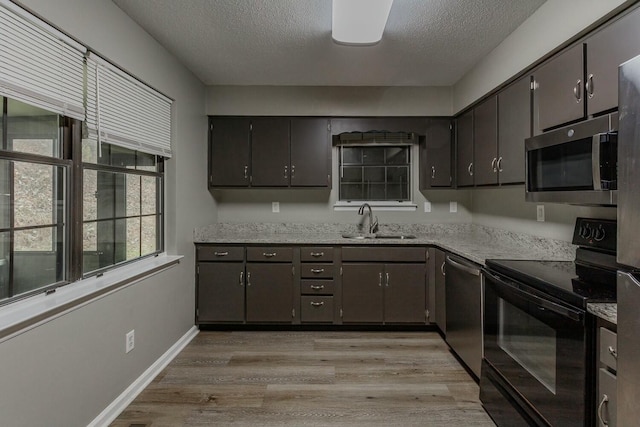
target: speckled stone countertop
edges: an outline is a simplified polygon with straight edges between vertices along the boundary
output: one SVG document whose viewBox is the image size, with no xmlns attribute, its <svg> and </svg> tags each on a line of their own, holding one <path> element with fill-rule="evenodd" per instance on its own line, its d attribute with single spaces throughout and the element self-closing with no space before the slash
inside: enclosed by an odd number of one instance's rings
<svg viewBox="0 0 640 427">
<path fill-rule="evenodd" d="M 402 234 L 416 235 L 416 239 L 364 239 L 360 240 L 343 238 L 342 233 L 357 234 L 359 230 L 356 225 L 341 224 L 255 223 L 220 223 L 198 228 L 194 232 L 194 243 L 271 245 L 272 244 L 311 245 L 340 245 L 344 246 L 365 245 L 369 246 L 386 245 L 430 245 L 439 247 L 446 251 L 462 256 L 481 265 L 488 259 L 575 260 L 575 246 L 565 241 L 549 239 L 471 224 L 385 224 L 380 226 L 379 234 L 395 235 Z"/>
<path fill-rule="evenodd" d="M 617 325 L 617 303 L 587 303 L 587 311 L 609 322 Z"/>
</svg>

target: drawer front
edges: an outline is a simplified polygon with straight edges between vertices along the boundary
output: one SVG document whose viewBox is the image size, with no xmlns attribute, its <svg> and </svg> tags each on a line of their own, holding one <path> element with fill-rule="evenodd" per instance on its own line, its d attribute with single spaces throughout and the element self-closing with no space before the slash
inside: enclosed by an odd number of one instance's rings
<svg viewBox="0 0 640 427">
<path fill-rule="evenodd" d="M 604 426 L 613 427 L 617 425 L 616 417 L 617 397 L 617 380 L 616 376 L 612 374 L 605 369 L 599 369 L 598 384 L 598 405 L 597 409 L 598 425 L 600 427 Z"/>
<path fill-rule="evenodd" d="M 290 247 L 247 247 L 247 260 L 254 262 L 291 262 L 293 258 L 293 249 Z"/>
<path fill-rule="evenodd" d="M 333 262 L 333 247 L 302 247 L 301 250 L 301 262 Z"/>
<path fill-rule="evenodd" d="M 224 262 L 235 261 L 244 261 L 244 247 L 207 246 L 197 246 L 197 261 L 220 261 Z"/>
<path fill-rule="evenodd" d="M 365 262 L 426 262 L 426 248 L 422 247 L 342 247 L 342 261 Z"/>
<path fill-rule="evenodd" d="M 599 335 L 600 335 L 600 362 L 604 364 L 613 370 L 617 372 L 617 334 L 611 330 L 601 327 Z"/>
<path fill-rule="evenodd" d="M 329 278 L 329 279 L 334 277 L 334 268 L 333 264 L 302 264 L 300 268 L 301 268 L 301 277 L 304 278 Z"/>
<path fill-rule="evenodd" d="M 334 289 L 334 280 L 301 280 L 301 293 L 310 295 L 314 294 L 321 295 L 333 295 Z"/>
<path fill-rule="evenodd" d="M 303 296 L 301 299 L 301 322 L 333 322 L 333 296 Z"/>
</svg>

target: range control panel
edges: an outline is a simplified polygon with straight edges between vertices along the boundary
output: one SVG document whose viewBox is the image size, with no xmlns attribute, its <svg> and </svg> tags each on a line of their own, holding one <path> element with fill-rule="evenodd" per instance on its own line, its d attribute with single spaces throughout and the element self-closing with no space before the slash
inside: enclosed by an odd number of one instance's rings
<svg viewBox="0 0 640 427">
<path fill-rule="evenodd" d="M 577 218 L 576 221 L 572 243 L 579 246 L 596 248 L 616 252 L 617 236 L 617 222 L 613 220 L 583 218 Z"/>
</svg>

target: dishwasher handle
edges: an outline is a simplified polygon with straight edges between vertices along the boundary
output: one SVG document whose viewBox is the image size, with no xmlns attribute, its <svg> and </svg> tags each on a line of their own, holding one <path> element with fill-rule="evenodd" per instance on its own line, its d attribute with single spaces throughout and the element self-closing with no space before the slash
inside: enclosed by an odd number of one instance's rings
<svg viewBox="0 0 640 427">
<path fill-rule="evenodd" d="M 447 256 L 446 259 L 446 263 L 452 266 L 453 267 L 475 276 L 480 276 L 481 271 L 479 268 L 461 263 L 452 259 L 451 257 Z"/>
</svg>

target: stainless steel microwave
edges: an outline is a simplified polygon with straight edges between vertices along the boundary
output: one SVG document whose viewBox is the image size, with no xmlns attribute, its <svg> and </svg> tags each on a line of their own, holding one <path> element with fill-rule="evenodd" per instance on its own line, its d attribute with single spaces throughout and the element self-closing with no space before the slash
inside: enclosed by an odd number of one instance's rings
<svg viewBox="0 0 640 427">
<path fill-rule="evenodd" d="M 527 201 L 562 203 L 582 205 L 617 205 L 617 126 L 617 114 L 603 116 L 525 139 L 525 154 L 526 173 L 525 184 Z"/>
</svg>

